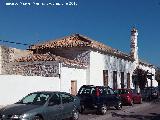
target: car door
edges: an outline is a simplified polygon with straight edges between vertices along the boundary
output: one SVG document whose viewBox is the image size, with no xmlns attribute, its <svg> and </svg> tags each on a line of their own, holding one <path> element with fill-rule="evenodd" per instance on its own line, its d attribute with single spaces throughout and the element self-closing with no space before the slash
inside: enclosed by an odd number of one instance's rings
<svg viewBox="0 0 160 120">
<path fill-rule="evenodd" d="M 109 106 L 113 106 L 117 103 L 117 99 L 115 94 L 113 90 L 110 88 L 107 89 L 108 98 L 109 102 L 108 100 Z"/>
<path fill-rule="evenodd" d="M 56 94 L 53 94 L 51 98 L 49 99 L 48 104 L 46 108 L 46 112 L 45 113 L 46 115 L 48 120 L 55 120 L 63 118 L 62 117 L 62 111 L 63 107 L 62 107 L 60 95 L 58 93 L 54 93 Z"/>
<path fill-rule="evenodd" d="M 108 93 L 108 88 L 103 88 L 102 87 L 103 91 L 101 98 L 102 100 L 100 101 L 102 101 L 108 106 L 112 105 L 111 104 L 111 100 L 112 100 L 110 93 L 109 91 Z"/>
<path fill-rule="evenodd" d="M 134 103 L 140 103 L 141 101 L 141 97 L 140 93 L 139 95 L 137 91 L 132 89 L 131 91 L 130 89 L 130 93 L 132 96 L 132 100 L 133 98 Z"/>
<path fill-rule="evenodd" d="M 93 107 L 93 103 L 94 104 L 97 102 L 96 97 L 97 99 L 96 95 L 96 91 L 97 92 L 95 87 L 85 86 L 86 87 L 81 87 L 78 93 L 78 97 L 80 98 L 81 104 L 88 108 L 92 108 Z"/>
<path fill-rule="evenodd" d="M 63 119 L 68 118 L 70 118 L 74 109 L 75 105 L 74 102 L 74 98 L 69 94 L 65 93 L 61 93 L 62 105 L 63 106 L 62 113 Z"/>
</svg>

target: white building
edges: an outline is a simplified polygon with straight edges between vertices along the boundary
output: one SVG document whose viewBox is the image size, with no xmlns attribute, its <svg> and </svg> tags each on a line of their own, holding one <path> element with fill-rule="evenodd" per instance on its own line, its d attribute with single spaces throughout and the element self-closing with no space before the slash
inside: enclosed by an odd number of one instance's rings
<svg viewBox="0 0 160 120">
<path fill-rule="evenodd" d="M 81 35 L 76 34 L 55 40 L 51 40 L 46 42 L 33 45 L 29 47 L 29 50 L 33 52 L 33 54 L 29 56 L 17 59 L 18 64 L 23 72 L 19 74 L 26 75 L 25 71 L 30 72 L 26 74 L 32 76 L 36 75 L 45 76 L 57 76 L 58 74 L 61 81 L 61 90 L 69 92 L 68 89 L 73 88 L 77 90 L 83 84 L 103 85 L 112 87 L 114 89 L 123 87 L 128 88 L 132 88 L 136 87 L 134 84 L 136 80 L 134 77 L 137 69 L 140 69 L 149 73 L 153 74 L 152 79 L 153 79 L 152 84 L 154 86 L 158 85 L 155 79 L 155 70 L 153 65 L 140 61 L 138 57 L 138 47 L 137 42 L 138 32 L 134 27 L 131 31 L 131 49 L 130 54 L 127 54 L 96 41 Z M 34 67 L 33 64 L 37 66 L 41 66 L 42 68 L 38 70 L 31 70 L 39 67 Z M 21 66 L 26 66 L 22 64 L 26 64 L 29 69 L 27 70 Z M 44 75 L 45 71 L 51 72 L 46 74 L 48 75 Z M 53 66 L 48 68 L 42 66 L 49 66 L 49 65 Z M 150 79 L 146 85 L 150 85 Z M 75 78 L 78 74 L 79 78 Z M 73 86 L 70 85 L 76 85 L 79 87 Z M 71 83 L 74 81 L 76 83 Z M 28 66 L 32 66 L 32 68 L 30 67 Z M 72 71 L 76 71 L 75 73 Z M 65 84 L 65 88 L 63 84 Z M 65 79 L 68 78 L 68 80 Z"/>
<path fill-rule="evenodd" d="M 52 77 L 53 79 L 53 84 L 58 87 L 50 90 L 57 90 L 69 92 L 73 94 L 76 94 L 78 90 L 81 86 L 85 84 L 90 85 L 102 85 L 109 86 L 115 89 L 118 88 L 138 88 L 143 82 L 147 86 L 151 86 L 151 81 L 153 86 L 157 86 L 158 83 L 155 80 L 155 70 L 153 65 L 143 62 L 139 60 L 138 53 L 138 47 L 137 42 L 138 32 L 134 27 L 131 31 L 131 49 L 130 54 L 127 54 L 96 41 L 82 35 L 76 34 L 55 40 L 51 40 L 43 43 L 40 43 L 30 46 L 29 49 L 31 52 L 27 56 L 18 58 L 13 62 L 9 64 L 7 68 L 5 68 L 9 75 L 10 74 L 28 76 L 40 76 L 46 79 Z M 144 73 L 148 73 L 153 74 L 152 78 L 153 80 L 147 78 Z M 138 73 L 139 70 L 142 73 Z M 40 82 L 36 84 L 41 84 Z"/>
</svg>

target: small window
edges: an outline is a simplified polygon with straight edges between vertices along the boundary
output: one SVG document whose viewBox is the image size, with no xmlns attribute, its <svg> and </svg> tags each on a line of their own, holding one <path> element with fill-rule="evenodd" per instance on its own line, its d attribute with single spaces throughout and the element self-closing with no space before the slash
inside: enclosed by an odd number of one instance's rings
<svg viewBox="0 0 160 120">
<path fill-rule="evenodd" d="M 61 94 L 62 98 L 62 102 L 63 104 L 66 103 L 73 102 L 74 98 L 68 94 Z"/>
</svg>

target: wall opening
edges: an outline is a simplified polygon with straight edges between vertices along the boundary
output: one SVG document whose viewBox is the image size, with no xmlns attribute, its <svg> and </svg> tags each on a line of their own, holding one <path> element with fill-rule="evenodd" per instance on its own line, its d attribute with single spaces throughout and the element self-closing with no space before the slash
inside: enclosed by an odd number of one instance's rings
<svg viewBox="0 0 160 120">
<path fill-rule="evenodd" d="M 103 70 L 103 82 L 104 86 L 108 87 L 108 70 Z"/>
<path fill-rule="evenodd" d="M 121 72 L 121 88 L 124 88 L 125 87 L 124 82 L 124 72 Z"/>
<path fill-rule="evenodd" d="M 117 89 L 117 71 L 113 71 L 113 89 Z"/>
<path fill-rule="evenodd" d="M 76 95 L 77 93 L 77 81 L 75 80 L 71 80 L 71 93 L 72 95 Z"/>
<path fill-rule="evenodd" d="M 130 88 L 130 73 L 127 73 L 127 88 Z"/>
</svg>

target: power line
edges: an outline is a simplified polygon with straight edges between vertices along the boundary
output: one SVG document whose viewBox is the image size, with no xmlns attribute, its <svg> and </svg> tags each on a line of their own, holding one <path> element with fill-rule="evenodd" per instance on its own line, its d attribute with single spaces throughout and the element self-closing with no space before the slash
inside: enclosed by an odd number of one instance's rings
<svg viewBox="0 0 160 120">
<path fill-rule="evenodd" d="M 5 40 L 1 40 L 0 38 L 0 42 L 8 43 L 13 44 L 22 45 L 26 46 L 30 46 L 31 44 L 24 43 L 11 41 Z"/>
</svg>

